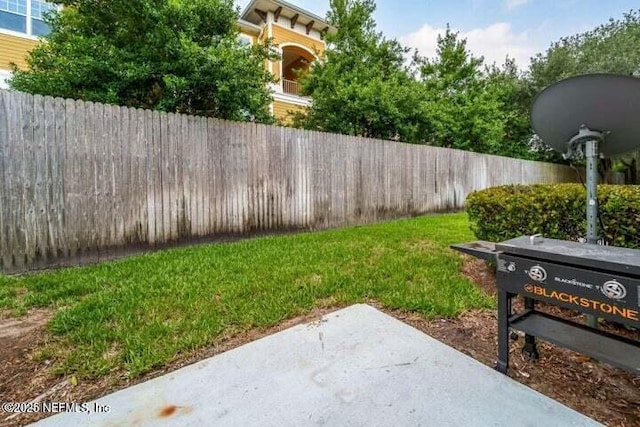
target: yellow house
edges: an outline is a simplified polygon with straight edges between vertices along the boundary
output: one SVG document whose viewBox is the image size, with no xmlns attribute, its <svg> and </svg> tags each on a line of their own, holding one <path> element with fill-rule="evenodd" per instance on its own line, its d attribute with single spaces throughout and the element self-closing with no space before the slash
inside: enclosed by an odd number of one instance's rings
<svg viewBox="0 0 640 427">
<path fill-rule="evenodd" d="M 272 112 L 275 117 L 286 122 L 292 112 L 304 111 L 310 104 L 310 99 L 299 95 L 298 74 L 297 70 L 307 70 L 312 62 L 325 51 L 324 33 L 336 30 L 331 27 L 321 18 L 310 12 L 282 0 L 252 0 L 242 13 L 239 22 L 241 40 L 247 44 L 260 43 L 267 39 L 273 40 L 282 59 L 277 61 L 268 61 L 265 65 L 278 81 L 271 88 L 273 92 Z M 49 30 L 43 19 L 43 13 L 58 6 L 39 0 L 0 0 L 0 88 L 7 88 L 6 80 L 10 77 L 10 64 L 14 63 L 21 67 L 27 67 L 25 59 L 28 53 L 38 42 L 38 37 L 46 34 Z"/>
<path fill-rule="evenodd" d="M 304 110 L 311 102 L 310 98 L 301 97 L 298 82 L 298 70 L 306 71 L 314 60 L 324 54 L 325 47 L 324 36 L 327 32 L 334 32 L 335 28 L 331 27 L 320 17 L 283 0 L 252 0 L 243 11 L 239 22 L 242 35 L 252 42 L 260 42 L 268 38 L 272 39 L 277 47 L 281 60 L 267 63 L 268 70 L 277 77 L 277 83 L 272 86 L 273 95 L 272 112 L 276 118 L 287 121 L 290 113 Z"/>
<path fill-rule="evenodd" d="M 43 21 L 43 14 L 47 11 L 57 7 L 53 4 L 38 0 L 0 0 L 0 88 L 6 87 L 6 81 L 10 75 L 10 63 L 15 63 L 20 67 L 26 67 L 25 56 L 38 42 L 38 37 L 47 34 L 49 30 L 47 25 Z"/>
</svg>

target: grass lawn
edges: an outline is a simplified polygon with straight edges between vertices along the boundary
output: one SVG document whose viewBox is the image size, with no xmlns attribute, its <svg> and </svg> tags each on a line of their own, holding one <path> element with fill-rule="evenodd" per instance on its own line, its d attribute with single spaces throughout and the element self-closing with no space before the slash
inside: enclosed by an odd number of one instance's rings
<svg viewBox="0 0 640 427">
<path fill-rule="evenodd" d="M 102 376 L 113 370 L 125 369 L 133 378 L 168 362 L 179 353 L 210 345 L 222 336 L 257 328 L 269 327 L 318 307 L 342 306 L 374 300 L 387 308 L 412 311 L 428 316 L 454 316 L 467 309 L 493 306 L 494 302 L 458 273 L 462 258 L 447 248 L 449 244 L 473 240 L 465 214 L 422 217 L 377 225 L 313 233 L 254 239 L 234 243 L 202 246 L 169 250 L 89 267 L 72 268 L 18 277 L 0 276 L 0 311 L 18 315 L 33 307 L 48 307 L 56 312 L 48 328 L 54 338 L 39 356 L 55 358 L 57 373 L 89 377 Z"/>
</svg>

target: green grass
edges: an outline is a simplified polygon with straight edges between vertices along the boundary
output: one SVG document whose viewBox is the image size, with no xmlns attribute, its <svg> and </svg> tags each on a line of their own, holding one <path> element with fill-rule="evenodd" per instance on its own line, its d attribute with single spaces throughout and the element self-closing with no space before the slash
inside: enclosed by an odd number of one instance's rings
<svg viewBox="0 0 640 427">
<path fill-rule="evenodd" d="M 375 300 L 390 309 L 408 310 L 427 316 L 454 316 L 467 309 L 493 306 L 494 302 L 459 274 L 461 257 L 448 249 L 448 244 L 473 240 L 465 213 L 417 218 L 377 225 L 314 233 L 262 238 L 227 244 L 201 246 L 169 250 L 89 267 L 72 268 L 18 277 L 0 276 L 0 310 L 18 315 L 33 307 L 50 307 L 57 311 L 48 327 L 56 339 L 43 353 L 55 355 L 57 373 L 84 376 L 102 376 L 113 370 L 123 369 L 136 376 L 169 362 L 179 353 L 197 349 L 215 342 L 219 337 L 258 327 L 268 327 L 318 307 L 339 306 Z"/>
</svg>

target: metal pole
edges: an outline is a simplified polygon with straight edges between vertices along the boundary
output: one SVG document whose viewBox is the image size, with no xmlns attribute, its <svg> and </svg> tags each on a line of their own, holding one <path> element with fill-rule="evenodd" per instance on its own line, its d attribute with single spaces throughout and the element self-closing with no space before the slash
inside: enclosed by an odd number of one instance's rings
<svg viewBox="0 0 640 427">
<path fill-rule="evenodd" d="M 586 238 L 588 244 L 598 244 L 598 231 L 597 227 L 598 219 L 598 200 L 597 195 L 598 173 L 597 169 L 598 155 L 598 141 L 594 139 L 588 139 L 585 144 L 585 152 L 587 163 L 586 177 L 587 189 L 587 234 Z M 597 328 L 597 320 L 595 316 L 587 315 L 587 325 L 594 328 Z"/>
<path fill-rule="evenodd" d="M 592 244 L 598 244 L 598 232 L 597 228 L 598 216 L 598 207 L 597 190 L 598 176 L 597 172 L 598 150 L 598 141 L 594 139 L 591 139 L 585 142 L 585 148 L 587 164 L 586 176 L 587 186 L 587 243 Z"/>
</svg>

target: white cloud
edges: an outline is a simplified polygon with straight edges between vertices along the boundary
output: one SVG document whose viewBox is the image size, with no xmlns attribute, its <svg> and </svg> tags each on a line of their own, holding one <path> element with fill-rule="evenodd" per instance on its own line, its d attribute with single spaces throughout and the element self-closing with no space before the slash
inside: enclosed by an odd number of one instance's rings
<svg viewBox="0 0 640 427">
<path fill-rule="evenodd" d="M 484 28 L 479 28 L 466 32 L 460 32 L 459 37 L 467 39 L 467 49 L 472 52 L 474 56 L 484 56 L 486 64 L 496 63 L 502 66 L 507 56 L 515 59 L 520 69 L 524 69 L 528 66 L 530 58 L 542 49 L 529 32 L 515 33 L 510 23 L 497 23 Z M 445 28 L 435 28 L 426 24 L 415 32 L 406 35 L 400 38 L 400 42 L 404 45 L 419 50 L 421 55 L 431 58 L 436 56 L 438 35 L 446 32 Z"/>
<path fill-rule="evenodd" d="M 531 0 L 506 0 L 506 6 L 507 10 L 511 10 L 516 8 L 527 4 Z"/>
</svg>

